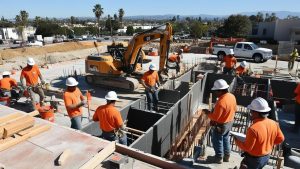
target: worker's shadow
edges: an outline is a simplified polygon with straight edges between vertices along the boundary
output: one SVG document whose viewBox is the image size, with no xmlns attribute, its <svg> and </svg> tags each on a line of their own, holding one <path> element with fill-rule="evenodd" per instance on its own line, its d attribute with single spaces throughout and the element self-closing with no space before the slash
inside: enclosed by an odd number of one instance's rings
<svg viewBox="0 0 300 169">
<path fill-rule="evenodd" d="M 215 157 L 213 156 L 207 156 L 206 159 L 197 159 L 196 163 L 205 164 L 218 164 L 213 161 L 215 161 Z"/>
</svg>

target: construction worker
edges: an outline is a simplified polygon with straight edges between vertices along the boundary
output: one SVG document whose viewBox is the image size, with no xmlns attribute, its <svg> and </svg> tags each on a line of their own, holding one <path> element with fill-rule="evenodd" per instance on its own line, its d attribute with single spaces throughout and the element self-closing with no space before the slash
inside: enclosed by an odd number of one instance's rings
<svg viewBox="0 0 300 169">
<path fill-rule="evenodd" d="M 106 101 L 107 101 L 106 105 L 99 106 L 96 110 L 94 115 L 93 118 L 94 121 L 99 121 L 99 126 L 102 131 L 102 133 L 101 137 L 107 140 L 112 141 L 117 141 L 121 144 L 127 145 L 127 137 L 125 133 L 121 130 L 125 130 L 125 126 L 122 119 L 121 114 L 115 107 L 115 104 L 118 99 L 116 92 L 112 91 L 109 91 L 105 97 Z"/>
<path fill-rule="evenodd" d="M 11 97 L 13 93 L 12 92 L 12 88 L 14 87 L 18 88 L 16 80 L 12 78 L 10 78 L 11 73 L 7 71 L 5 71 L 2 73 L 2 77 L 3 77 L 0 81 L 0 97 Z"/>
<path fill-rule="evenodd" d="M 39 78 L 42 85 L 46 84 L 45 83 L 38 67 L 35 63 L 34 59 L 32 58 L 28 58 L 27 61 L 27 66 L 22 70 L 20 78 L 20 82 L 22 83 L 23 88 L 29 92 L 32 103 L 33 108 L 35 109 L 36 106 L 35 93 L 39 94 L 40 104 L 42 107 L 43 103 L 45 97 L 44 92 L 42 88 L 39 84 L 39 80 L 38 82 Z M 25 77 L 26 83 L 25 85 L 23 80 Z"/>
<path fill-rule="evenodd" d="M 234 56 L 233 50 L 230 50 L 230 53 L 228 55 L 224 56 L 223 60 L 222 60 L 221 64 L 224 63 L 225 63 L 225 67 L 223 69 L 223 73 L 226 74 L 232 75 L 237 62 L 236 58 Z"/>
<path fill-rule="evenodd" d="M 82 117 L 82 106 L 86 105 L 87 101 L 84 98 L 84 97 L 78 87 L 77 88 L 78 83 L 75 78 L 71 77 L 70 77 L 66 80 L 66 84 L 67 88 L 63 96 L 66 109 L 71 120 L 71 128 L 79 130 L 83 127 L 81 125 Z"/>
<path fill-rule="evenodd" d="M 293 130 L 293 132 L 298 133 L 300 125 L 300 83 L 298 83 L 296 89 L 294 91 L 295 95 L 296 93 L 295 102 L 295 112 L 294 110 L 295 117 L 294 115 L 295 122 Z"/>
<path fill-rule="evenodd" d="M 241 65 L 237 67 L 235 71 L 236 71 L 236 75 L 239 76 L 247 75 L 247 71 L 248 71 L 246 67 L 247 67 L 247 62 L 245 61 L 243 61 L 239 64 Z"/>
<path fill-rule="evenodd" d="M 288 69 L 291 70 L 293 69 L 295 60 L 297 60 L 297 59 L 299 55 L 297 49 L 298 48 L 294 48 L 293 52 L 290 54 L 290 56 L 288 64 Z"/>
<path fill-rule="evenodd" d="M 157 71 L 156 71 L 157 69 L 155 64 L 150 64 L 149 69 L 149 71 L 145 72 L 141 80 L 142 85 L 144 86 L 147 98 L 148 110 L 152 111 L 153 109 L 156 111 L 158 111 L 158 88 L 160 85 L 159 77 Z"/>
<path fill-rule="evenodd" d="M 182 57 L 183 49 L 180 49 L 177 54 L 175 53 L 169 56 L 171 57 L 168 58 L 168 62 L 175 64 L 176 64 L 175 68 L 176 70 L 177 75 L 180 71 L 180 62 L 183 56 Z"/>
<path fill-rule="evenodd" d="M 228 90 L 229 86 L 225 80 L 221 79 L 215 81 L 212 89 L 211 90 L 215 92 L 218 98 L 218 100 L 215 105 L 214 110 L 211 112 L 207 110 L 203 110 L 207 114 L 211 121 L 212 131 L 212 140 L 213 146 L 215 153 L 214 162 L 220 164 L 224 161 L 225 162 L 229 162 L 230 154 L 231 151 L 230 148 L 231 147 L 229 137 L 229 131 L 230 131 L 232 127 L 235 114 L 237 107 L 236 99 L 234 95 L 228 92 Z"/>
<path fill-rule="evenodd" d="M 251 118 L 253 123 L 247 131 L 245 141 L 240 140 L 235 137 L 234 138 L 237 145 L 241 150 L 245 151 L 244 155 L 244 159 L 242 160 L 240 168 L 257 169 L 261 169 L 267 164 L 274 145 L 282 143 L 284 140 L 284 136 L 280 128 L 278 123 L 272 120 L 267 118 L 268 115 L 271 109 L 268 104 L 266 100 L 260 97 L 254 99 L 247 108 L 250 109 L 251 114 Z"/>
</svg>

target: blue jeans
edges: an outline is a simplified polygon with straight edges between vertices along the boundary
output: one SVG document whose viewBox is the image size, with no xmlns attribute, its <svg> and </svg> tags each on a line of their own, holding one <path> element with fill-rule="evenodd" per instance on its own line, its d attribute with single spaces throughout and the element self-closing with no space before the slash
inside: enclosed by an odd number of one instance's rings
<svg viewBox="0 0 300 169">
<path fill-rule="evenodd" d="M 115 133 L 111 132 L 104 132 L 103 130 L 101 137 L 102 138 L 109 141 L 116 141 L 121 144 L 126 145 L 127 145 L 127 136 L 125 133 L 122 138 L 121 136 L 120 138 L 115 135 Z"/>
<path fill-rule="evenodd" d="M 146 90 L 147 101 L 148 109 L 149 110 L 153 110 L 154 107 L 154 110 L 157 110 L 158 100 L 159 100 L 158 97 L 158 90 L 154 89 L 156 88 L 154 87 L 151 88 L 156 90 L 154 91 L 156 92 L 151 93 L 153 92 Z"/>
<path fill-rule="evenodd" d="M 266 164 L 267 166 L 268 161 L 270 156 L 268 155 L 260 157 L 254 157 L 247 155 L 245 155 L 245 156 L 241 163 L 241 167 L 240 167 L 241 169 L 245 168 L 250 169 L 262 169 Z"/>
<path fill-rule="evenodd" d="M 228 68 L 224 67 L 223 70 L 223 74 L 225 74 L 232 75 L 233 73 L 233 68 Z"/>
<path fill-rule="evenodd" d="M 215 152 L 215 156 L 218 157 L 224 157 L 224 155 L 230 155 L 231 149 L 230 141 L 229 136 L 229 131 L 231 130 L 233 123 L 234 122 L 230 122 L 222 125 L 218 124 L 218 125 L 213 127 L 212 134 L 212 139 L 213 147 Z"/>
<path fill-rule="evenodd" d="M 81 124 L 82 116 L 78 116 L 71 118 L 71 128 L 79 130 L 83 129 L 82 128 Z"/>
</svg>

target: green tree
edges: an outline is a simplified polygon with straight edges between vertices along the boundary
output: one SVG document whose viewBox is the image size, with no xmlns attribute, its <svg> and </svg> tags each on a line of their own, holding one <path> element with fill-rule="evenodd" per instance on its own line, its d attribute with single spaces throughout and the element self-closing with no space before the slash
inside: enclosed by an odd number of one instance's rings
<svg viewBox="0 0 300 169">
<path fill-rule="evenodd" d="M 0 22 L 0 28 L 2 28 L 13 27 L 14 25 L 14 24 L 6 19 L 2 16 Z"/>
<path fill-rule="evenodd" d="M 33 26 L 38 27 L 40 23 L 42 20 L 43 19 L 39 16 L 36 16 L 33 22 Z"/>
<path fill-rule="evenodd" d="M 190 32 L 191 36 L 192 36 L 196 38 L 200 38 L 205 34 L 208 32 L 208 26 L 201 23 L 202 22 L 197 21 L 193 21 L 190 26 Z"/>
<path fill-rule="evenodd" d="M 133 26 L 128 26 L 126 31 L 126 35 L 132 36 L 134 32 L 134 30 Z"/>
<path fill-rule="evenodd" d="M 73 26 L 76 22 L 76 18 L 73 16 L 70 17 L 70 22 L 72 26 L 73 28 Z"/>
<path fill-rule="evenodd" d="M 174 15 L 171 21 L 174 22 L 176 21 L 176 17 Z"/>
<path fill-rule="evenodd" d="M 232 15 L 227 19 L 225 20 L 224 25 L 218 32 L 224 36 L 229 37 L 245 37 L 250 33 L 251 29 L 251 22 L 247 16 L 243 15 Z"/>
<path fill-rule="evenodd" d="M 117 14 L 114 14 L 114 20 L 118 21 L 118 17 Z"/>
<path fill-rule="evenodd" d="M 118 10 L 119 14 L 119 20 L 121 24 L 122 27 L 123 24 L 123 18 L 125 14 L 125 10 L 124 12 L 123 8 L 121 8 Z"/>
<path fill-rule="evenodd" d="M 257 23 L 262 22 L 264 21 L 264 17 L 263 13 L 259 12 L 258 12 L 256 16 L 256 21 Z"/>
<path fill-rule="evenodd" d="M 21 10 L 19 15 L 16 15 L 15 19 L 16 23 L 16 24 L 18 27 L 18 29 L 21 35 L 22 41 L 24 41 L 24 29 L 27 25 L 28 23 L 28 19 L 29 15 L 27 11 L 23 10 Z"/>
<path fill-rule="evenodd" d="M 104 12 L 103 13 L 103 9 L 100 4 L 96 4 L 94 7 L 93 11 L 97 20 L 98 28 L 98 32 L 99 30 L 98 35 L 100 34 L 99 26 L 100 28 L 100 18 Z"/>
<path fill-rule="evenodd" d="M 105 24 L 106 30 L 111 32 L 111 36 L 113 33 L 113 31 L 115 31 L 119 29 L 120 27 L 119 21 L 117 20 L 112 19 L 110 15 L 109 14 Z"/>
</svg>

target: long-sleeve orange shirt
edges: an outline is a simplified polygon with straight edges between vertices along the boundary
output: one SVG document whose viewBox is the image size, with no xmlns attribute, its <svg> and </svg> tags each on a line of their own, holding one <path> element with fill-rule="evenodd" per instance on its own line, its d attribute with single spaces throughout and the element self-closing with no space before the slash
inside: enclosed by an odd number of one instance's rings
<svg viewBox="0 0 300 169">
<path fill-rule="evenodd" d="M 234 95 L 230 93 L 226 93 L 220 97 L 216 104 L 213 112 L 209 114 L 208 115 L 209 118 L 214 121 L 218 123 L 223 124 L 234 120 L 234 116 L 237 109 L 237 105 L 235 96 Z"/>
<path fill-rule="evenodd" d="M 284 136 L 278 124 L 274 121 L 270 119 L 266 118 L 259 118 L 261 119 L 256 119 L 247 131 L 245 143 L 236 139 L 236 143 L 238 147 L 242 149 L 244 151 L 253 156 L 257 156 L 257 157 L 266 155 L 271 153 L 273 146 L 282 143 L 284 140 Z"/>
</svg>

